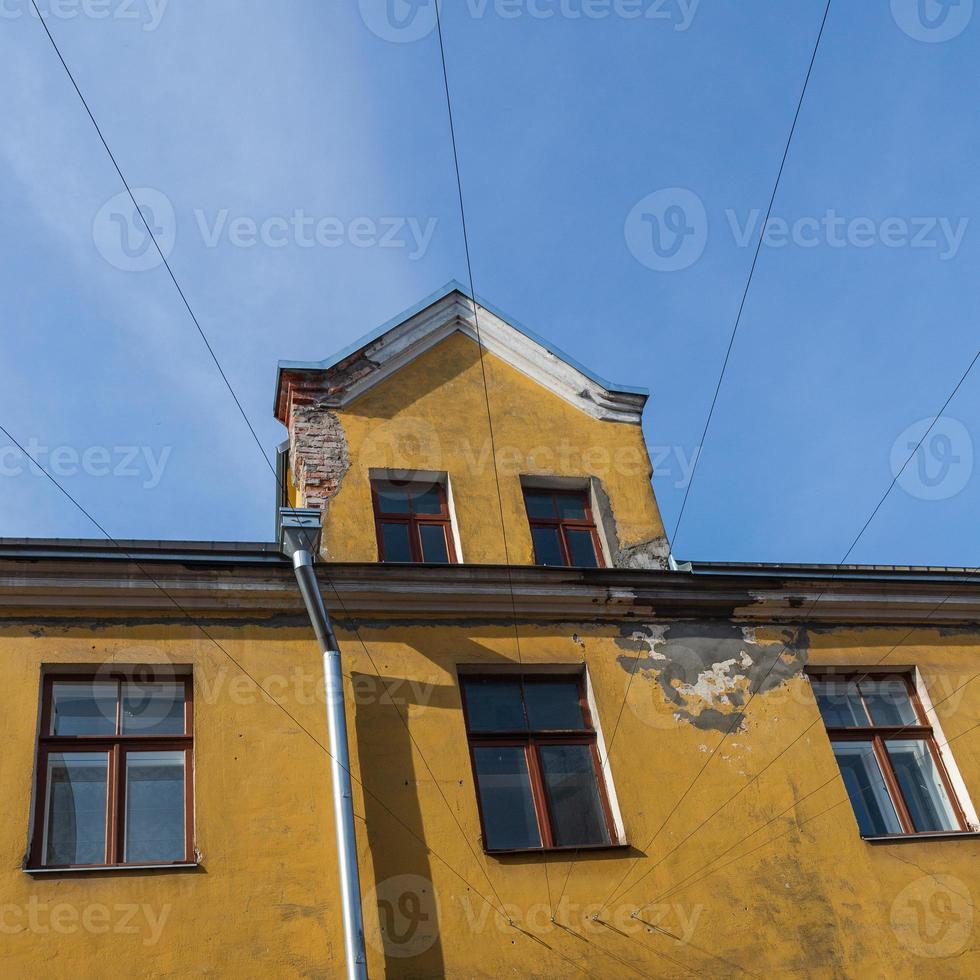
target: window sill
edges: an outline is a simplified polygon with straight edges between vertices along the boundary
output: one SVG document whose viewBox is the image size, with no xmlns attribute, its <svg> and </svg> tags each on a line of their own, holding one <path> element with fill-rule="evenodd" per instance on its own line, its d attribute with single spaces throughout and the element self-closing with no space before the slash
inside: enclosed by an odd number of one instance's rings
<svg viewBox="0 0 980 980">
<path fill-rule="evenodd" d="M 190 869 L 196 869 L 200 867 L 199 862 L 187 862 L 183 863 L 161 863 L 138 865 L 134 864 L 94 866 L 60 867 L 30 867 L 22 868 L 23 873 L 31 875 L 72 875 L 90 873 L 149 871 L 182 871 Z"/>
<path fill-rule="evenodd" d="M 627 841 L 622 843 L 600 844 L 561 846 L 546 848 L 541 847 L 533 848 L 519 848 L 492 850 L 484 848 L 484 853 L 491 857 L 504 857 L 514 855 L 520 856 L 543 855 L 583 851 L 611 851 L 628 850 L 632 847 Z"/>
<path fill-rule="evenodd" d="M 980 831 L 952 831 L 950 832 L 928 832 L 909 834 L 895 834 L 862 836 L 862 840 L 870 844 L 884 844 L 922 842 L 945 840 L 974 839 L 980 839 Z"/>
</svg>

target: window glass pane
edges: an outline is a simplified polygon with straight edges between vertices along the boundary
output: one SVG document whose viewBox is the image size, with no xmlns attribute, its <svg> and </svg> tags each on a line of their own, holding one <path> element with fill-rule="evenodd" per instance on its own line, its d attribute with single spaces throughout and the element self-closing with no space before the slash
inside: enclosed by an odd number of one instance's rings
<svg viewBox="0 0 980 980">
<path fill-rule="evenodd" d="M 903 833 L 901 825 L 870 742 L 848 742 L 836 741 L 832 744 L 862 836 Z"/>
<path fill-rule="evenodd" d="M 433 563 L 449 563 L 449 558 L 446 536 L 447 530 L 445 525 L 430 525 L 419 525 L 423 561 Z"/>
<path fill-rule="evenodd" d="M 114 735 L 116 728 L 116 705 L 118 685 L 113 682 L 53 682 L 52 690 L 51 734 L 73 736 L 96 735 Z"/>
<path fill-rule="evenodd" d="M 511 747 L 481 746 L 474 749 L 476 775 L 486 834 L 486 848 L 493 850 L 542 846 L 532 795 L 524 747 Z"/>
<path fill-rule="evenodd" d="M 580 694 L 579 681 L 574 676 L 567 679 L 547 680 L 538 680 L 526 679 L 525 684 L 525 696 L 529 727 L 536 731 L 576 729 L 581 730 L 586 727 L 579 699 Z"/>
<path fill-rule="evenodd" d="M 915 829 L 920 832 L 958 830 L 959 826 L 947 793 L 927 743 L 921 740 L 888 740 L 885 744 Z"/>
<path fill-rule="evenodd" d="M 594 539 L 591 531 L 566 529 L 565 532 L 571 563 L 574 567 L 593 568 L 598 566 Z"/>
<path fill-rule="evenodd" d="M 184 710 L 185 686 L 183 682 L 127 682 L 123 684 L 122 734 L 156 735 L 161 734 L 183 734 L 185 729 Z"/>
<path fill-rule="evenodd" d="M 379 484 L 377 488 L 377 495 L 379 512 L 383 514 L 408 514 L 410 510 L 406 488 L 388 484 Z"/>
<path fill-rule="evenodd" d="M 585 496 L 581 494 L 563 494 L 557 496 L 557 500 L 559 516 L 563 519 L 570 520 L 586 520 Z"/>
<path fill-rule="evenodd" d="M 48 865 L 104 864 L 106 859 L 106 825 L 108 753 L 52 753 L 48 757 L 46 780 L 47 801 L 43 864 Z"/>
<path fill-rule="evenodd" d="M 180 751 L 130 752 L 126 754 L 125 819 L 125 832 L 124 861 L 129 862 L 152 861 L 179 861 L 185 859 L 184 808 L 184 753 Z"/>
<path fill-rule="evenodd" d="M 553 496 L 550 492 L 543 492 L 525 491 L 525 498 L 528 515 L 533 518 L 556 518 L 556 513 Z"/>
<path fill-rule="evenodd" d="M 465 680 L 466 704 L 469 730 L 474 732 L 487 731 L 520 731 L 526 728 L 521 697 L 521 689 L 519 681 L 510 679 L 469 679 Z"/>
<path fill-rule="evenodd" d="M 425 484 L 419 484 L 411 488 L 412 505 L 415 512 L 419 514 L 443 514 L 442 502 L 439 487 Z"/>
<path fill-rule="evenodd" d="M 592 753 L 588 745 L 540 745 L 539 752 L 543 776 L 548 798 L 556 846 L 564 846 L 611 843 L 602 809 Z"/>
<path fill-rule="evenodd" d="M 902 678 L 893 677 L 876 680 L 862 680 L 859 685 L 874 724 L 879 725 L 915 725 L 920 723 L 910 699 L 907 685 Z"/>
<path fill-rule="evenodd" d="M 384 562 L 411 562 L 412 558 L 409 540 L 409 526 L 405 524 L 388 522 L 382 522 L 381 526 L 383 554 Z"/>
<path fill-rule="evenodd" d="M 536 565 L 563 566 L 564 562 L 559 541 L 559 532 L 557 528 L 549 527 L 531 527 L 535 556 Z"/>
<path fill-rule="evenodd" d="M 852 682 L 814 679 L 811 684 L 826 727 L 867 727 L 870 723 L 860 698 L 856 684 Z"/>
</svg>

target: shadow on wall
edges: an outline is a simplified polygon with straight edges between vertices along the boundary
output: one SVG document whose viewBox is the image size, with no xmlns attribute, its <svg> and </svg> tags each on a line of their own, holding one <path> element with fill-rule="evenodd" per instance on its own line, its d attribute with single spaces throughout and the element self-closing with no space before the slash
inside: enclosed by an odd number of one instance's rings
<svg viewBox="0 0 980 980">
<path fill-rule="evenodd" d="M 364 826 L 373 863 L 374 887 L 363 895 L 365 936 L 369 958 L 380 953 L 385 957 L 385 977 L 445 976 L 436 898 L 433 887 L 431 865 L 426 847 L 420 842 L 425 838 L 408 731 L 400 730 L 392 738 L 393 726 L 402 727 L 395 716 L 396 708 L 383 693 L 401 680 L 353 672 L 350 676 L 355 695 L 355 726 L 360 774 L 368 787 L 382 799 L 364 793 Z M 398 689 L 405 698 L 414 688 L 402 683 Z M 409 701 L 401 699 L 397 709 L 405 713 Z M 365 694 L 376 690 L 380 697 Z M 380 785 L 384 787 L 383 795 L 377 792 Z M 360 868 L 363 882 L 366 868 Z"/>
</svg>

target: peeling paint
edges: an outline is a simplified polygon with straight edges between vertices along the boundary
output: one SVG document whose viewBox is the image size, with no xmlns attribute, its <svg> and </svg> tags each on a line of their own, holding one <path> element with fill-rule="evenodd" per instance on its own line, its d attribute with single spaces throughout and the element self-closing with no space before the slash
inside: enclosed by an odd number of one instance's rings
<svg viewBox="0 0 980 980">
<path fill-rule="evenodd" d="M 755 693 L 765 693 L 800 673 L 806 661 L 808 645 L 804 631 L 795 636 L 787 630 L 783 643 L 760 643 L 753 628 L 731 623 L 716 624 L 677 623 L 623 628 L 616 644 L 627 653 L 616 658 L 626 672 L 638 671 L 646 678 L 656 681 L 668 702 L 677 707 L 673 716 L 703 730 L 727 731 L 745 728 L 741 710 Z"/>
</svg>

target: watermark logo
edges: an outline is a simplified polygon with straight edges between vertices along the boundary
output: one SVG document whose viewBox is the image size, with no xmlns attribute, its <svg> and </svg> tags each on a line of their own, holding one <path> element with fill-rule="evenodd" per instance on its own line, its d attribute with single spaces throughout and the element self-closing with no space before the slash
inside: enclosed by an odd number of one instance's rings
<svg viewBox="0 0 980 980">
<path fill-rule="evenodd" d="M 972 895 L 964 882 L 950 875 L 939 874 L 920 878 L 904 888 L 892 902 L 890 921 L 892 929 L 902 946 L 918 956 L 935 958 L 953 956 L 962 952 L 972 940 L 974 917 Z"/>
<path fill-rule="evenodd" d="M 974 0 L 891 0 L 891 10 L 893 18 L 901 30 L 914 40 L 927 43 L 939 43 L 951 40 L 962 34 L 969 24 L 973 16 Z"/>
<path fill-rule="evenodd" d="M 133 189 L 133 199 L 124 191 L 114 196 L 101 207 L 93 219 L 92 234 L 96 248 L 109 264 L 122 271 L 137 272 L 148 271 L 158 267 L 172 253 L 176 240 L 176 218 L 172 202 L 161 192 L 152 188 L 141 187 Z"/>
<path fill-rule="evenodd" d="M 634 258 L 646 267 L 659 272 L 673 272 L 688 268 L 700 259 L 708 241 L 708 219 L 703 201 L 691 190 L 676 187 L 659 190 L 641 199 L 628 214 L 624 226 L 624 233 L 627 245 Z"/>
<path fill-rule="evenodd" d="M 970 217 L 926 216 L 890 216 L 880 219 L 867 216 L 847 216 L 830 207 L 821 214 L 802 215 L 792 220 L 776 215 L 763 216 L 761 209 L 752 209 L 742 214 L 730 208 L 723 211 L 724 221 L 719 224 L 730 236 L 736 247 L 746 249 L 761 246 L 776 250 L 790 247 L 807 250 L 823 248 L 840 249 L 849 248 L 866 250 L 873 248 L 906 249 L 931 252 L 941 261 L 951 261 L 958 256 L 970 224 Z M 628 214 L 624 227 L 624 237 L 629 251 L 643 266 L 658 272 L 673 272 L 687 269 L 700 259 L 708 243 L 710 222 L 703 200 L 690 189 L 668 188 L 649 194 L 638 202 Z"/>
<path fill-rule="evenodd" d="M 686 32 L 694 22 L 701 0 L 466 0 L 460 5 L 464 15 L 478 21 L 491 17 L 506 21 L 529 19 L 537 21 L 563 20 L 568 21 L 603 21 L 611 19 L 669 24 L 675 32 Z M 418 41 L 430 35 L 437 27 L 436 0 L 358 0 L 362 19 L 371 32 L 382 40 L 403 43 Z"/>
<path fill-rule="evenodd" d="M 419 875 L 405 874 L 391 877 L 380 882 L 365 898 L 365 909 L 377 908 L 377 917 L 368 916 L 365 925 L 366 939 L 374 949 L 390 958 L 410 958 L 419 956 L 429 950 L 438 939 L 438 922 L 437 905 L 431 881 Z"/>
<path fill-rule="evenodd" d="M 0 0 L 0 19 L 15 20 L 27 15 L 44 19 L 71 20 L 82 18 L 93 20 L 105 20 L 138 22 L 143 32 L 155 31 L 161 22 L 170 0 L 39 0 L 36 7 L 31 0 Z"/>
<path fill-rule="evenodd" d="M 358 249 L 378 248 L 403 250 L 411 262 L 423 258 L 432 242 L 438 223 L 437 217 L 399 216 L 357 216 L 345 220 L 335 215 L 317 216 L 297 207 L 290 213 L 258 217 L 221 208 L 209 211 L 197 207 L 192 213 L 193 228 L 204 247 L 210 249 L 226 246 L 243 249 L 262 247 L 276 250 L 291 247 L 302 249 L 352 247 Z M 138 210 L 126 191 L 116 195 L 100 208 L 93 221 L 93 240 L 99 252 L 112 266 L 123 271 L 141 272 L 156 268 L 172 254 L 177 236 L 177 216 L 172 202 L 161 192 L 151 188 L 136 188 L 133 193 Z"/>
<path fill-rule="evenodd" d="M 927 418 L 915 422 L 900 434 L 893 445 L 890 457 L 891 474 L 898 477 L 898 483 L 910 496 L 923 500 L 944 500 L 959 494 L 966 486 L 972 475 L 974 456 L 972 437 L 964 424 L 958 420 L 944 416 L 937 419 Z"/>
<path fill-rule="evenodd" d="M 173 446 L 165 446 L 158 450 L 148 446 L 89 446 L 82 449 L 66 445 L 50 447 L 32 437 L 26 443 L 24 451 L 14 445 L 0 445 L 0 477 L 19 477 L 25 474 L 42 477 L 48 474 L 60 479 L 82 475 L 99 478 L 110 477 L 125 479 L 140 478 L 142 489 L 154 489 L 160 484 L 172 452 Z"/>
<path fill-rule="evenodd" d="M 382 40 L 398 43 L 411 43 L 426 37 L 435 30 L 437 22 L 436 3 L 442 0 L 359 0 L 359 7 L 362 20 L 369 30 Z"/>
<path fill-rule="evenodd" d="M 154 946 L 158 943 L 173 907 L 169 904 L 157 907 L 146 904 L 122 904 L 108 905 L 97 903 L 81 905 L 70 902 L 45 902 L 33 895 L 24 905 L 9 903 L 0 905 L 0 935 L 14 935 L 25 933 L 44 936 L 54 935 L 77 935 L 81 933 L 93 935 L 127 935 L 142 936 L 142 945 L 146 947 Z"/>
</svg>

